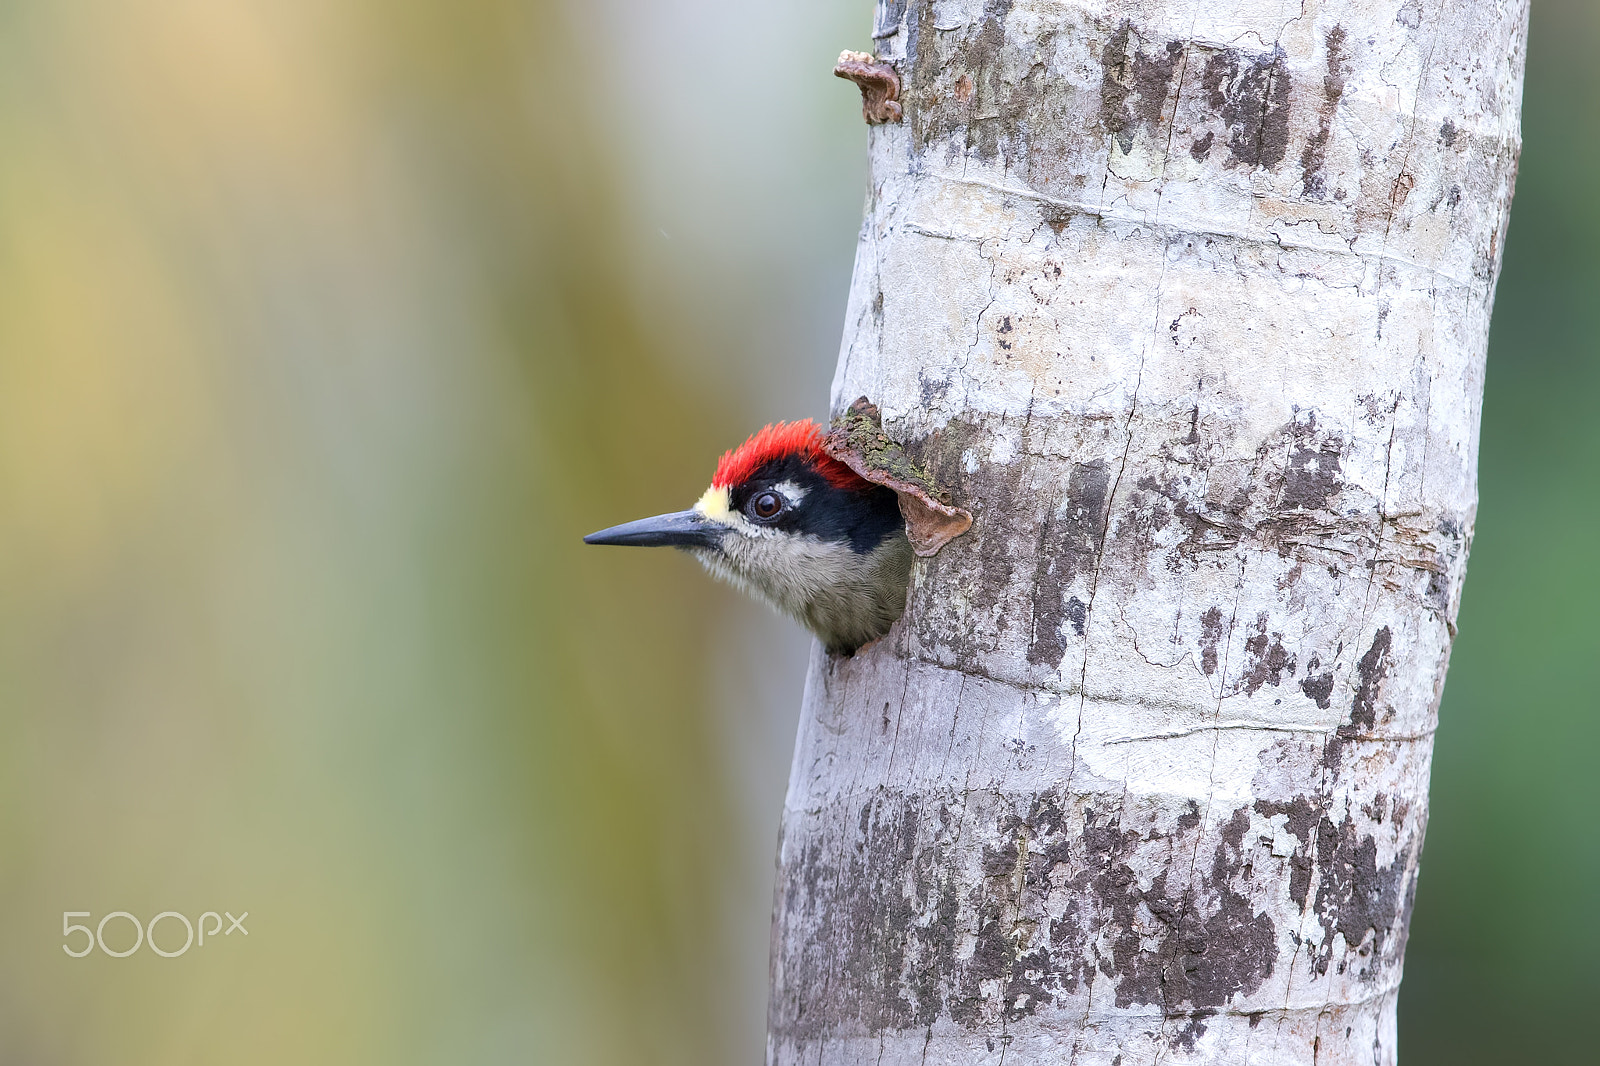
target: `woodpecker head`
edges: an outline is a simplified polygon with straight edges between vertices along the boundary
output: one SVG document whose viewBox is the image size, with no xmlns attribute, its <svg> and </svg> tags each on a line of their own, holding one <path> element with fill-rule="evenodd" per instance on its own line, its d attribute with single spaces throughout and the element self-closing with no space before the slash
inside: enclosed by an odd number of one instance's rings
<svg viewBox="0 0 1600 1066">
<path fill-rule="evenodd" d="M 895 491 L 867 482 L 823 450 L 820 427 L 808 420 L 770 425 L 721 458 L 711 485 L 692 509 L 626 523 L 584 537 L 587 544 L 682 547 L 714 574 L 768 602 L 811 628 L 831 653 L 848 654 L 885 633 L 904 610 L 912 556 Z"/>
</svg>

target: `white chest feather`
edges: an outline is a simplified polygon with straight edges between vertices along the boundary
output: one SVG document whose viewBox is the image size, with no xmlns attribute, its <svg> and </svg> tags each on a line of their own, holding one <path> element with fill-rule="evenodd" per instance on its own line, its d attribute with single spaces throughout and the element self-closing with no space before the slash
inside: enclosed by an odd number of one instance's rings
<svg viewBox="0 0 1600 1066">
<path fill-rule="evenodd" d="M 715 575 L 764 600 L 808 626 L 832 651 L 849 651 L 883 635 L 904 610 L 912 556 L 911 548 L 903 533 L 887 539 L 870 553 L 858 554 L 844 544 L 809 536 L 783 535 L 762 530 L 754 535 L 735 533 L 724 537 L 722 550 L 693 550 L 693 554 Z"/>
</svg>

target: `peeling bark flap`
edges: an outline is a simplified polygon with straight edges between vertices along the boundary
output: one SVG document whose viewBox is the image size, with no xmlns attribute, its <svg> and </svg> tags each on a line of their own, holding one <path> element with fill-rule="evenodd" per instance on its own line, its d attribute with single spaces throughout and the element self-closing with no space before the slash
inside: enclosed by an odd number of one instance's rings
<svg viewBox="0 0 1600 1066">
<path fill-rule="evenodd" d="M 925 557 L 935 555 L 946 543 L 967 531 L 973 523 L 972 513 L 939 500 L 943 494 L 900 444 L 888 439 L 882 430 L 880 410 L 865 397 L 860 397 L 836 420 L 822 441 L 828 455 L 846 464 L 863 479 L 895 490 L 915 555 Z"/>
<path fill-rule="evenodd" d="M 855 82 L 861 88 L 863 103 L 863 116 L 869 125 L 902 122 L 902 106 L 898 101 L 901 85 L 898 74 L 889 63 L 881 62 L 869 53 L 845 50 L 841 52 L 834 71 L 835 76 Z"/>
</svg>

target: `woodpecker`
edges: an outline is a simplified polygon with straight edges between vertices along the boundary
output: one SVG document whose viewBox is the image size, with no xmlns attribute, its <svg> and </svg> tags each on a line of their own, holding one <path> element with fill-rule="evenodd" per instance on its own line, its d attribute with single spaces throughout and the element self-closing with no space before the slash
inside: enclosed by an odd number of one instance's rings
<svg viewBox="0 0 1600 1066">
<path fill-rule="evenodd" d="M 587 544 L 679 547 L 698 559 L 712 574 L 765 601 L 810 628 L 831 654 L 850 655 L 863 645 L 884 635 L 904 611 L 913 553 L 894 490 L 868 482 L 823 450 L 821 427 L 809 420 L 768 425 L 719 460 L 711 485 L 691 509 L 626 523 L 585 536 Z"/>
</svg>

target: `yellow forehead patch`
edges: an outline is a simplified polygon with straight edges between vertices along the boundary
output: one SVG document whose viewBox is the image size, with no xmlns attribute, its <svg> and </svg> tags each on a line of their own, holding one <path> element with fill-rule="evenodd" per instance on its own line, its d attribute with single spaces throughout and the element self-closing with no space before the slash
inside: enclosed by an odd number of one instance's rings
<svg viewBox="0 0 1600 1066">
<path fill-rule="evenodd" d="M 713 486 L 706 490 L 693 509 L 709 519 L 731 525 L 734 520 L 728 488 Z"/>
</svg>

